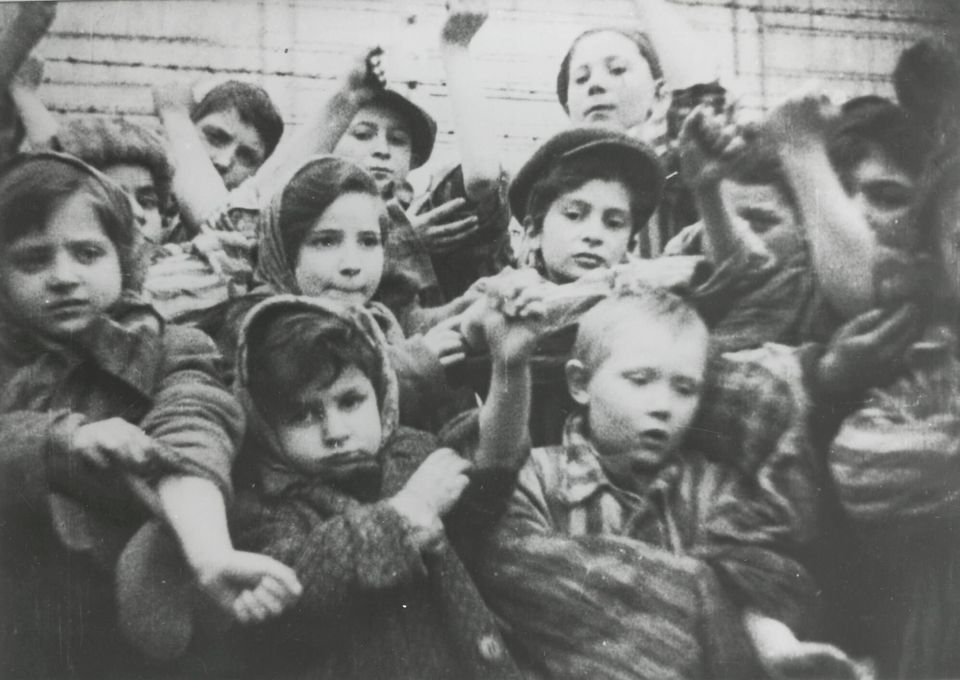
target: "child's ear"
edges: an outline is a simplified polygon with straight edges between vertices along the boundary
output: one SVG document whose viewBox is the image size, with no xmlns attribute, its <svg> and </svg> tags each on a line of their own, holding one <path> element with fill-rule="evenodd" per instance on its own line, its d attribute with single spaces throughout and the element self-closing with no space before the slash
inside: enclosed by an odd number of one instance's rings
<svg viewBox="0 0 960 680">
<path fill-rule="evenodd" d="M 576 359 L 570 359 L 565 365 L 565 374 L 569 393 L 575 402 L 582 406 L 587 406 L 589 402 L 589 396 L 587 388 L 590 380 L 590 375 L 585 365 L 580 361 Z"/>
</svg>

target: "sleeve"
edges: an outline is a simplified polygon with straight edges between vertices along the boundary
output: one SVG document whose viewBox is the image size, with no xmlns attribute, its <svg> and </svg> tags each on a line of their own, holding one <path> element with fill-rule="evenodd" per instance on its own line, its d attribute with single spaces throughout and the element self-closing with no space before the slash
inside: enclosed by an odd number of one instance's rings
<svg viewBox="0 0 960 680">
<path fill-rule="evenodd" d="M 80 466 L 68 456 L 66 443 L 69 439 L 71 432 L 85 422 L 84 416 L 65 411 L 57 412 L 15 411 L 0 415 L 0 495 L 0 504 L 5 510 L 38 508 L 45 511 L 47 495 L 57 479 L 70 480 L 82 471 Z"/>
<path fill-rule="evenodd" d="M 221 357 L 211 339 L 199 331 L 169 325 L 165 331 L 165 360 L 162 374 L 152 407 L 140 424 L 141 428 L 155 440 L 165 445 L 169 457 L 164 471 L 200 476 L 214 482 L 229 499 L 231 495 L 230 472 L 244 429 L 244 418 L 241 406 L 222 384 L 220 376 Z"/>
<path fill-rule="evenodd" d="M 420 429 L 430 429 L 426 426 L 432 414 L 444 400 L 449 391 L 443 367 L 423 341 L 423 337 L 418 335 L 388 346 L 387 351 L 390 362 L 396 372 L 399 384 L 400 420 L 401 424 Z"/>
<path fill-rule="evenodd" d="M 247 504 L 245 511 L 238 516 L 237 547 L 263 553 L 285 563 L 296 571 L 305 590 L 298 606 L 301 613 L 317 616 L 340 614 L 353 600 L 373 591 L 386 589 L 426 577 L 426 568 L 402 518 L 385 501 L 357 506 L 331 518 L 323 519 L 303 505 L 287 501 L 269 505 Z"/>
<path fill-rule="evenodd" d="M 751 249 L 752 241 L 742 241 L 743 248 L 739 250 L 730 258 L 714 264 L 713 274 L 692 291 L 692 301 L 711 326 L 728 314 L 731 308 L 750 292 L 760 287 L 775 271 L 777 263 L 773 255 L 765 249 Z"/>
<path fill-rule="evenodd" d="M 960 368 L 960 362 L 945 353 L 941 357 L 923 356 L 915 350 L 908 358 L 908 373 L 888 387 L 872 391 L 863 407 L 845 420 L 830 448 L 829 465 L 841 502 L 848 513 L 860 522 L 905 527 L 915 520 L 954 520 L 960 517 Z"/>
</svg>

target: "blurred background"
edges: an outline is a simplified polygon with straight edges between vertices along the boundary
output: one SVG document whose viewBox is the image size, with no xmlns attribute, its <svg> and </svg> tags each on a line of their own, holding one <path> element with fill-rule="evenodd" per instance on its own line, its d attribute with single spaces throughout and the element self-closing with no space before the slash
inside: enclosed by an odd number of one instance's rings
<svg viewBox="0 0 960 680">
<path fill-rule="evenodd" d="M 225 78 L 248 79 L 262 84 L 274 98 L 286 120 L 293 126 L 330 91 L 337 76 L 364 47 L 381 44 L 386 51 L 385 65 L 391 86 L 407 93 L 435 116 L 441 128 L 432 167 L 453 157 L 453 134 L 437 44 L 444 8 L 443 0 L 211 0 L 199 1 L 141 0 L 61 3 L 51 31 L 35 52 L 46 61 L 40 96 L 53 111 L 64 114 L 127 115 L 147 122 L 152 117 L 151 84 L 176 77 L 197 83 L 198 92 Z M 889 77 L 899 51 L 920 37 L 945 34 L 956 24 L 960 3 L 955 0 L 673 0 L 703 38 L 704 54 L 690 56 L 718 61 L 718 71 L 745 108 L 760 112 L 811 78 L 844 97 L 870 93 L 892 95 Z M 554 92 L 557 67 L 572 38 L 587 27 L 631 22 L 633 3 L 629 0 L 491 0 L 491 18 L 475 40 L 475 51 L 490 106 L 491 121 L 502 133 L 504 159 L 509 170 L 517 167 L 541 140 L 564 126 L 566 121 Z"/>
</svg>

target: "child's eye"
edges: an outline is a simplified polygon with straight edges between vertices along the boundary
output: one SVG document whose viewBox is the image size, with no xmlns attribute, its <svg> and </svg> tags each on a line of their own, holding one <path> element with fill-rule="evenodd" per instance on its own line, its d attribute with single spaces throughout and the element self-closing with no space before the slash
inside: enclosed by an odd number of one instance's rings
<svg viewBox="0 0 960 680">
<path fill-rule="evenodd" d="M 373 138 L 375 134 L 375 130 L 368 126 L 360 126 L 352 129 L 351 133 L 354 138 L 363 141 L 368 140 Z"/>
<path fill-rule="evenodd" d="M 356 409 L 363 405 L 368 397 L 364 394 L 359 392 L 350 392 L 349 394 L 343 395 L 339 401 L 340 408 L 345 411 L 351 411 Z"/>
<path fill-rule="evenodd" d="M 568 219 L 572 221 L 577 221 L 581 219 L 584 215 L 584 211 L 574 207 L 565 207 L 562 211 L 562 215 Z"/>
<path fill-rule="evenodd" d="M 585 84 L 589 78 L 589 72 L 585 70 L 577 73 L 574 79 L 574 83 L 581 85 Z"/>
<path fill-rule="evenodd" d="M 389 138 L 389 141 L 392 145 L 404 147 L 410 146 L 411 142 L 410 138 L 405 132 L 397 131 L 392 133 Z"/>
<path fill-rule="evenodd" d="M 323 232 L 321 233 L 312 235 L 306 242 L 305 245 L 316 248 L 331 248 L 340 244 L 342 240 L 342 236 L 339 234 L 331 232 Z"/>
<path fill-rule="evenodd" d="M 367 232 L 359 235 L 358 240 L 360 245 L 366 248 L 378 248 L 381 244 L 381 240 L 379 234 L 375 232 Z"/>
<path fill-rule="evenodd" d="M 869 201 L 875 205 L 886 210 L 894 210 L 907 207 L 910 203 L 911 199 L 911 195 L 910 191 L 900 185 L 889 183 L 879 183 L 865 186 L 863 191 Z"/>
<path fill-rule="evenodd" d="M 649 384 L 656 378 L 655 372 L 650 370 L 641 370 L 635 371 L 627 375 L 628 380 L 635 385 L 642 386 Z"/>
<path fill-rule="evenodd" d="M 93 244 L 80 244 L 73 248 L 73 254 L 77 261 L 83 264 L 92 264 L 105 255 L 106 251 L 100 246 Z"/>
<path fill-rule="evenodd" d="M 283 419 L 284 424 L 295 426 L 304 426 L 316 423 L 322 421 L 323 415 L 321 409 L 305 406 L 293 408 Z"/>
<path fill-rule="evenodd" d="M 243 165 L 247 167 L 255 167 L 259 166 L 262 160 L 259 153 L 247 146 L 242 146 L 237 149 L 236 156 L 237 160 Z"/>
<path fill-rule="evenodd" d="M 609 67 L 609 73 L 616 76 L 623 75 L 627 70 L 626 66 L 619 64 L 614 64 Z"/>
<path fill-rule="evenodd" d="M 608 228 L 613 229 L 620 229 L 628 226 L 628 222 L 626 218 L 622 216 L 607 216 L 605 219 L 605 224 Z"/>
<path fill-rule="evenodd" d="M 155 193 L 151 191 L 147 192 L 142 192 L 137 194 L 135 198 L 140 207 L 148 211 L 156 210 L 159 206 L 159 199 Z"/>
<path fill-rule="evenodd" d="M 683 396 L 694 396 L 698 394 L 700 389 L 698 382 L 689 378 L 678 377 L 673 379 L 672 384 L 674 391 Z"/>
<path fill-rule="evenodd" d="M 203 132 L 208 142 L 215 147 L 221 147 L 227 145 L 230 141 L 230 136 L 225 131 L 218 128 L 210 127 L 204 127 Z"/>
</svg>

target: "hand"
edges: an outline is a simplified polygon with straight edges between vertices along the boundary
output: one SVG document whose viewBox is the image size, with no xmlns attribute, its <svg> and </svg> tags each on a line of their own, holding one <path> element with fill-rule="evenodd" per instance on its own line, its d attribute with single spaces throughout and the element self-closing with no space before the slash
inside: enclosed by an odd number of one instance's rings
<svg viewBox="0 0 960 680">
<path fill-rule="evenodd" d="M 476 34 L 488 19 L 489 13 L 489 8 L 487 0 L 447 0 L 447 17 L 441 32 L 441 44 L 446 47 L 468 47 Z"/>
<path fill-rule="evenodd" d="M 751 132 L 773 144 L 780 146 L 801 146 L 813 143 L 823 143 L 831 119 L 837 115 L 835 107 L 831 104 L 829 98 L 820 93 L 804 92 L 789 98 L 771 111 Z"/>
<path fill-rule="evenodd" d="M 872 680 L 876 675 L 871 663 L 854 661 L 837 647 L 826 643 L 798 641 L 793 645 L 774 654 L 759 654 L 761 663 L 774 680 Z"/>
<path fill-rule="evenodd" d="M 886 310 L 876 309 L 856 317 L 841 327 L 833 337 L 817 368 L 817 381 L 821 392 L 831 395 L 859 395 L 884 379 L 892 376 L 901 364 L 906 350 L 921 334 L 920 313 L 916 306 L 908 304 L 891 313 Z"/>
<path fill-rule="evenodd" d="M 182 111 L 188 114 L 194 105 L 193 90 L 192 84 L 178 79 L 159 83 L 153 86 L 152 92 L 155 114 L 160 115 L 166 112 L 175 111 Z"/>
<path fill-rule="evenodd" d="M 384 50 L 378 45 L 367 49 L 354 60 L 346 73 L 342 77 L 342 89 L 357 99 L 361 105 L 371 100 L 386 87 L 386 77 L 383 65 Z"/>
<path fill-rule="evenodd" d="M 449 252 L 459 247 L 464 239 L 475 233 L 479 228 L 478 218 L 474 215 L 470 215 L 465 218 L 449 221 L 445 221 L 466 204 L 465 198 L 456 198 L 446 202 L 424 213 L 418 214 L 419 210 L 430 197 L 428 193 L 418 202 L 414 204 L 407 210 L 406 215 L 414 230 L 421 238 L 430 252 L 436 254 Z"/>
<path fill-rule="evenodd" d="M 118 465 L 128 470 L 145 473 L 153 471 L 160 457 L 160 446 L 140 428 L 118 417 L 108 419 L 83 425 L 76 429 L 70 441 L 70 451 L 97 468 L 105 469 L 113 465 Z"/>
<path fill-rule="evenodd" d="M 720 117 L 716 115 L 708 105 L 700 105 L 686 119 L 682 127 L 678 141 L 679 147 L 681 175 L 685 183 L 692 188 L 717 184 L 727 175 L 725 163 L 735 148 L 742 143 L 732 127 L 723 127 Z"/>
<path fill-rule="evenodd" d="M 466 354 L 466 349 L 463 337 L 457 329 L 460 323 L 459 317 L 453 317 L 436 325 L 423 334 L 423 340 L 428 349 L 436 356 L 442 366 L 446 367 L 463 360 Z"/>
<path fill-rule="evenodd" d="M 302 593 L 302 587 L 294 571 L 285 565 L 265 555 L 234 550 L 216 559 L 207 562 L 194 568 L 200 589 L 224 611 L 230 613 L 237 622 L 244 624 L 261 622 L 279 615 L 295 603 Z"/>
<path fill-rule="evenodd" d="M 213 271 L 219 275 L 230 275 L 234 269 L 234 262 L 237 257 L 243 257 L 245 262 L 255 243 L 249 236 L 236 232 L 211 229 L 204 226 L 198 235 L 191 242 L 193 249 L 207 261 Z"/>
</svg>

